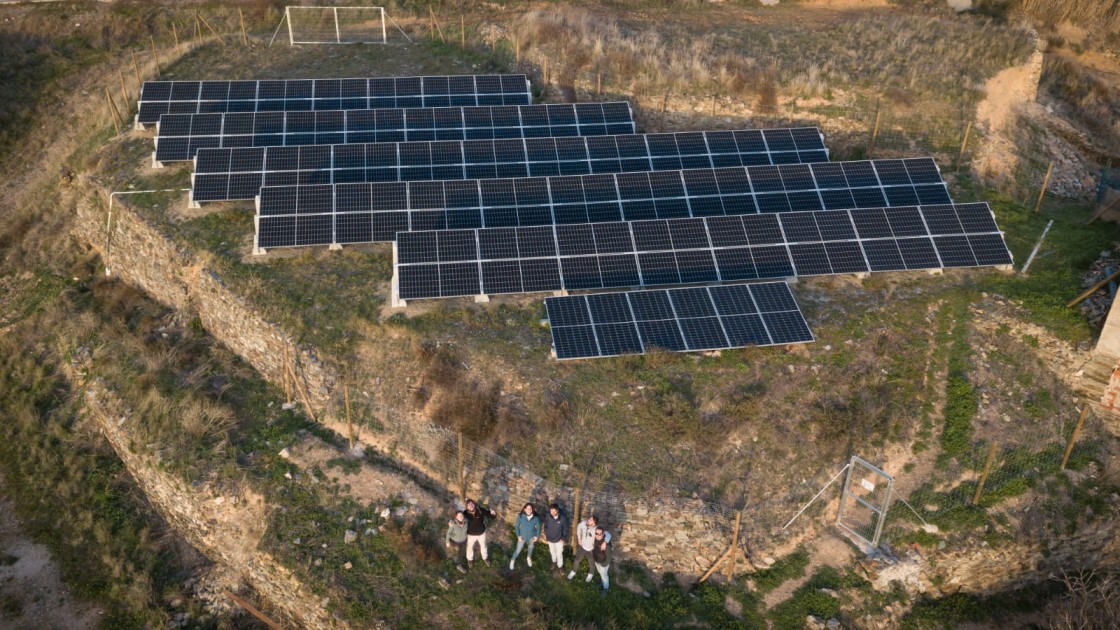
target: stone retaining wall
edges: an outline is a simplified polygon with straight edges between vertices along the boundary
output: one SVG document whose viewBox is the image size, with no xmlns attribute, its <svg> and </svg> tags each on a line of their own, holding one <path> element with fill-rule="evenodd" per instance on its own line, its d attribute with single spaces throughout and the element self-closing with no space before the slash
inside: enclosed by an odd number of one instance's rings
<svg viewBox="0 0 1120 630">
<path fill-rule="evenodd" d="M 128 432 L 129 414 L 121 401 L 99 381 L 84 383 L 84 407 L 150 501 L 175 530 L 206 556 L 236 571 L 275 609 L 284 613 L 292 624 L 315 630 L 349 626 L 325 609 L 322 601 L 269 554 L 258 551 L 259 540 L 266 527 L 267 508 L 262 498 L 243 488 L 236 496 L 225 496 L 215 493 L 206 485 L 195 488 L 183 480 L 162 470 L 158 457 L 133 451 L 130 446 L 132 439 Z"/>
</svg>

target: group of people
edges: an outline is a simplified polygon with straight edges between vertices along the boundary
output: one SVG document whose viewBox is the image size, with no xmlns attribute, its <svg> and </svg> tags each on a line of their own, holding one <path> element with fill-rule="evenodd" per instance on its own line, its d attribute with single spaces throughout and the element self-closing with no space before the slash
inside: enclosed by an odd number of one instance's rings
<svg viewBox="0 0 1120 630">
<path fill-rule="evenodd" d="M 526 565 L 533 567 L 533 551 L 537 542 L 543 537 L 548 546 L 552 565 L 562 573 L 564 566 L 564 546 L 570 532 L 568 518 L 555 503 L 551 504 L 542 520 L 531 503 L 526 503 L 515 521 L 516 546 L 509 563 L 509 569 L 514 571 L 517 558 L 527 546 Z M 456 512 L 449 522 L 445 542 L 447 548 L 458 547 L 458 570 L 464 573 L 473 568 L 476 545 L 479 549 L 482 561 L 489 566 L 486 536 L 486 521 L 497 517 L 497 513 L 469 499 L 465 502 L 466 510 Z M 587 559 L 588 571 L 585 581 L 590 583 L 597 571 L 605 591 L 610 587 L 608 571 L 612 560 L 611 535 L 599 524 L 596 516 L 592 515 L 577 525 L 573 564 L 566 578 L 570 580 L 575 577 L 583 559 Z M 466 569 L 462 564 L 465 559 Z"/>
</svg>

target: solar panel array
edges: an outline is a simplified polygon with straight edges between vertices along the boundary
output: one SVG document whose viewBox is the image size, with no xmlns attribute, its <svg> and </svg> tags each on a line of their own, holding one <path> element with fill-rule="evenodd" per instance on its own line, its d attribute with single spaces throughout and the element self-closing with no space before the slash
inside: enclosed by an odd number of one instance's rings
<svg viewBox="0 0 1120 630">
<path fill-rule="evenodd" d="M 771 164 L 776 161 L 811 162 L 828 160 L 824 149 L 771 153 L 765 144 L 758 146 L 735 142 L 731 132 L 701 133 L 640 134 L 583 137 L 329 145 L 219 149 L 200 149 L 195 160 L 192 200 L 199 202 L 255 198 L 262 186 L 342 183 L 517 178 L 646 171 L 752 164 Z M 806 170 L 792 186 L 816 186 Z M 814 142 L 804 142 L 805 146 L 821 145 L 819 133 L 813 128 Z M 770 175 L 778 181 L 770 187 L 782 190 L 777 170 Z M 730 140 L 725 143 L 706 137 L 710 134 Z M 755 170 L 756 177 L 764 178 L 769 171 Z M 868 182 L 878 184 L 872 171 Z M 904 170 L 901 177 L 910 184 Z M 935 168 L 932 175 L 940 180 Z"/>
<path fill-rule="evenodd" d="M 500 75 L 429 76 L 365 78 L 243 81 L 148 81 L 142 85 L 137 121 L 141 126 L 156 123 L 163 114 L 222 113 L 235 112 L 359 110 L 363 109 L 530 104 L 532 100 L 529 82 L 524 74 Z"/>
<path fill-rule="evenodd" d="M 568 104 L 360 110 L 198 114 L 163 114 L 157 126 L 155 161 L 162 162 L 191 160 L 200 148 L 222 148 L 343 144 L 579 136 L 635 133 L 632 112 L 627 102 Z"/>
<path fill-rule="evenodd" d="M 987 203 L 972 204 L 863 209 L 531 227 L 411 232 L 398 232 L 395 253 L 397 295 L 400 300 L 567 290 L 694 284 L 864 272 L 1005 265 L 1012 259 Z"/>
<path fill-rule="evenodd" d="M 544 299 L 556 356 L 560 360 L 646 353 L 656 348 L 669 351 L 702 351 L 753 346 L 764 346 L 811 342 L 814 338 L 787 285 L 781 282 L 555 297 Z"/>
<path fill-rule="evenodd" d="M 258 207 L 256 247 L 261 248 L 388 241 L 399 231 L 493 227 L 517 227 L 782 212 L 949 203 L 949 195 L 931 158 L 771 166 L 565 177 L 336 185 L 262 188 Z M 330 231 L 318 228 L 326 223 L 336 227 Z"/>
</svg>

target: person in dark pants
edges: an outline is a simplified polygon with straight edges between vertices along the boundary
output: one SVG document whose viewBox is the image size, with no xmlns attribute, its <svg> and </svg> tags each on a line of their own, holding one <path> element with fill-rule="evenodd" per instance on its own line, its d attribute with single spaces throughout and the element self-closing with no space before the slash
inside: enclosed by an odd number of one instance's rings
<svg viewBox="0 0 1120 630">
<path fill-rule="evenodd" d="M 590 556 L 594 566 L 600 577 L 602 582 L 602 587 L 604 591 L 609 590 L 609 579 L 608 572 L 612 557 L 611 545 L 603 527 L 597 527 L 594 536 L 594 546 Z"/>
<path fill-rule="evenodd" d="M 457 547 L 456 560 L 456 569 L 464 573 L 467 571 L 463 565 L 466 551 L 467 533 L 467 525 L 463 511 L 457 511 L 453 518 L 448 523 L 448 528 L 445 540 L 446 547 L 450 549 L 453 545 Z"/>
<path fill-rule="evenodd" d="M 473 568 L 474 548 L 477 542 L 480 548 L 480 554 L 484 563 L 489 567 L 486 537 L 486 520 L 497 516 L 495 511 L 477 505 L 474 500 L 467 499 L 466 504 L 466 509 L 463 514 L 467 524 L 466 557 L 468 569 Z"/>
<path fill-rule="evenodd" d="M 563 566 L 563 553 L 565 542 L 569 534 L 569 524 L 566 515 L 562 512 L 557 504 L 553 503 L 549 507 L 548 514 L 544 517 L 542 527 L 544 537 L 548 546 L 552 562 L 556 568 L 562 570 Z"/>
<path fill-rule="evenodd" d="M 586 557 L 588 562 L 588 573 L 584 581 L 589 582 L 593 579 L 594 571 L 593 561 L 591 555 L 594 548 L 595 534 L 598 523 L 597 517 L 592 515 L 585 521 L 580 522 L 577 527 L 576 542 L 574 553 L 573 566 L 567 577 L 570 580 L 574 578 L 583 558 Z M 604 537 L 606 541 L 610 542 L 610 533 L 605 533 Z"/>
</svg>

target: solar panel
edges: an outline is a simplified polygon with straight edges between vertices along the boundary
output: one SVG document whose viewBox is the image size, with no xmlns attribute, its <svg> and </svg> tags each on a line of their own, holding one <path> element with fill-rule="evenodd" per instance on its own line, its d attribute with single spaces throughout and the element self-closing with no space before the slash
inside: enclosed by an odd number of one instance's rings
<svg viewBox="0 0 1120 630">
<path fill-rule="evenodd" d="M 656 349 L 671 351 L 705 351 L 753 346 L 767 346 L 811 342 L 814 338 L 787 285 L 782 282 L 663 290 L 652 290 L 545 298 L 545 304 L 549 319 L 555 357 L 561 360 L 640 354 Z"/>
<path fill-rule="evenodd" d="M 955 216 L 958 222 L 937 228 L 924 227 L 919 235 L 909 224 L 896 232 L 882 209 L 876 209 L 882 226 L 869 217 L 875 213 L 856 210 L 827 210 L 804 213 L 767 214 L 516 228 L 489 228 L 438 232 L 442 239 L 453 233 L 463 246 L 451 260 L 426 244 L 434 241 L 436 232 L 401 232 L 397 235 L 395 267 L 396 296 L 401 300 L 522 292 L 634 287 L 776 279 L 787 277 L 906 270 L 1009 265 L 1012 259 L 986 203 L 904 208 L 923 226 L 930 226 L 929 218 Z M 480 283 L 467 286 L 470 292 L 454 292 L 441 282 L 436 290 L 417 281 L 426 277 L 441 278 L 448 263 L 475 267 Z M 530 232 L 537 243 L 531 251 L 521 245 Z M 501 278 L 501 284 L 488 285 L 487 278 Z M 813 232 L 804 228 L 809 222 L 819 227 Z M 599 234 L 610 235 L 600 247 Z M 296 234 L 303 217 L 296 217 Z M 965 216 L 974 227 L 966 228 Z"/>
<path fill-rule="evenodd" d="M 447 90 L 431 77 L 401 77 L 241 81 L 150 81 L 143 84 L 139 101 L 138 125 L 143 126 L 157 122 L 163 114 L 358 110 L 390 108 L 507 105 L 526 105 L 532 102 L 529 80 L 524 75 L 471 75 L 448 77 L 456 89 Z"/>
<path fill-rule="evenodd" d="M 849 185 L 842 175 L 842 162 L 772 167 L 749 167 L 538 178 L 275 187 L 262 187 L 258 207 L 258 239 L 261 247 L 294 246 L 295 237 L 282 217 L 324 212 L 317 196 L 330 189 L 334 202 L 326 212 L 372 223 L 372 241 L 390 241 L 398 230 L 450 229 L 609 222 L 613 221 L 805 211 L 854 207 L 853 192 L 888 203 L 899 196 L 891 192 L 902 187 L 932 204 L 951 202 L 945 185 L 929 183 L 859 189 L 828 187 Z M 849 238 L 853 227 L 846 222 L 816 224 L 833 239 Z M 937 170 L 931 159 L 904 160 L 905 167 L 916 171 L 928 167 Z M 897 215 L 889 224 L 904 227 L 910 216 L 891 209 Z M 713 234 L 722 243 L 733 244 L 736 231 Z M 820 167 L 840 169 L 840 179 L 817 172 Z M 837 207 L 828 202 L 829 196 L 843 195 L 849 200 Z M 878 161 L 864 163 L 874 172 Z M 867 213 L 883 213 L 882 208 L 866 209 Z M 218 186 L 229 186 L 223 177 L 218 177 Z M 757 225 L 749 229 L 764 230 L 769 226 Z M 796 191 L 795 186 L 819 186 Z M 202 181 L 196 179 L 196 196 Z M 742 226 L 734 228 L 742 236 Z"/>
<path fill-rule="evenodd" d="M 717 163 L 740 169 L 746 164 L 780 159 L 777 153 L 753 153 L 746 147 L 716 154 L 703 140 L 708 132 L 612 136 L 330 145 L 219 149 L 199 148 L 195 162 L 193 202 L 202 202 L 253 198 L 262 186 L 278 185 L 541 177 L 654 171 L 682 168 L 710 168 Z M 679 174 L 646 175 L 663 204 L 674 204 L 668 198 L 684 196 L 684 183 Z M 790 173 L 792 187 L 814 187 L 808 166 L 793 163 L 781 171 Z M 579 212 L 586 200 L 582 181 L 569 180 L 575 188 L 558 203 L 570 204 L 573 211 Z M 816 150 L 792 153 L 795 161 L 827 160 L 827 151 Z M 692 187 L 698 194 L 719 194 L 713 176 L 712 181 L 698 182 Z M 671 159 L 656 156 L 659 145 L 671 144 L 677 154 Z M 618 202 L 613 190 L 592 190 L 592 197 Z M 681 139 L 686 136 L 698 136 L 699 142 L 687 143 Z M 237 175 L 241 186 L 224 185 Z M 687 214 L 687 205 L 678 200 L 674 205 Z M 518 199 L 514 205 L 526 205 Z"/>
<path fill-rule="evenodd" d="M 633 134 L 635 130 L 630 104 L 626 102 L 601 103 L 393 109 L 241 113 L 165 114 L 160 117 L 157 128 L 155 162 L 191 160 L 200 148 L 222 148 L 348 144 L 450 140 L 490 140 L 495 139 Z"/>
</svg>

